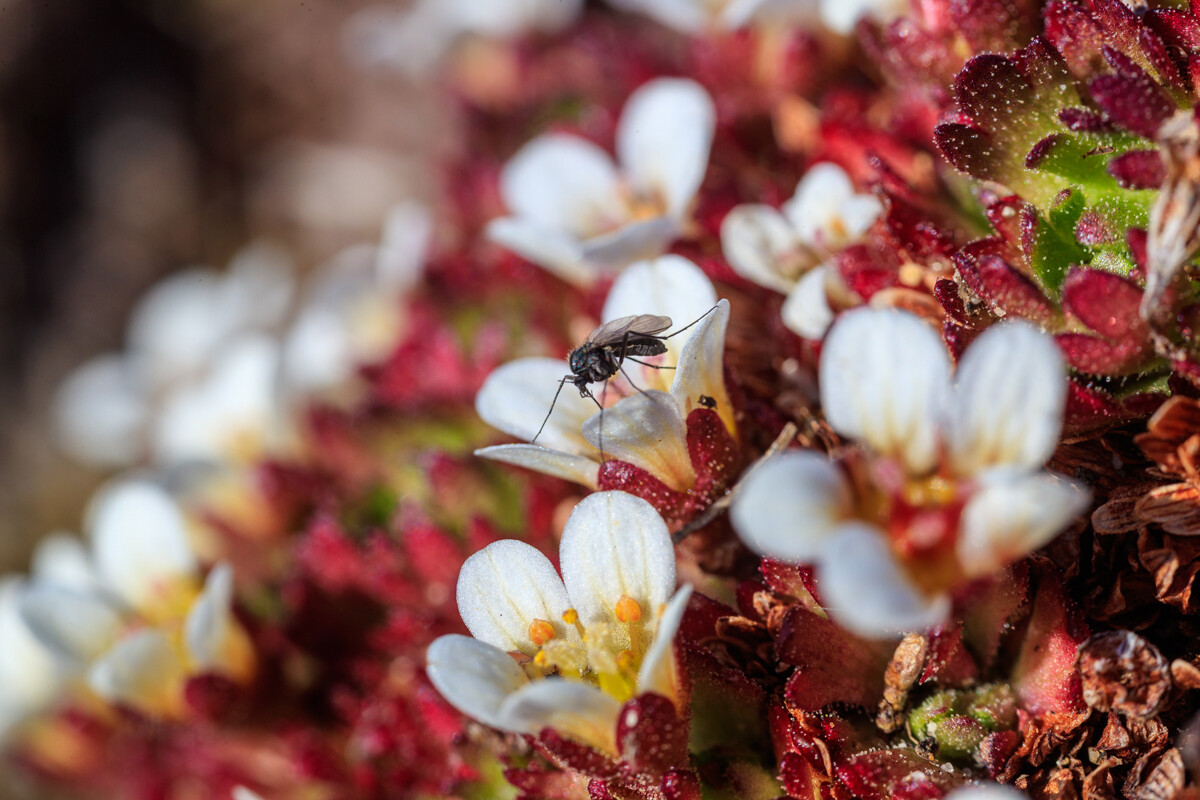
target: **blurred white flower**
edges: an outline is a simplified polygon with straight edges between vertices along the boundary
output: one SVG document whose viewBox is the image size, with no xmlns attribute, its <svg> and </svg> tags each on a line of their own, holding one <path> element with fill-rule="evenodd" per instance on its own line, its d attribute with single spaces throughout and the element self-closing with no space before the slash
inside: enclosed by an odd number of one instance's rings
<svg viewBox="0 0 1200 800">
<path fill-rule="evenodd" d="M 1012 787 L 993 783 L 970 785 L 956 789 L 946 795 L 945 800 L 1028 800 L 1028 795 Z"/>
<path fill-rule="evenodd" d="M 471 35 L 492 39 L 508 39 L 530 32 L 555 33 L 571 25 L 582 9 L 583 0 L 418 0 L 409 8 L 402 10 L 396 4 L 368 6 L 352 16 L 343 32 L 343 47 L 349 57 L 358 63 L 387 66 L 414 76 L 420 76 L 435 68 L 460 37 Z"/>
<path fill-rule="evenodd" d="M 25 586 L 25 580 L 14 576 L 0 577 L 0 655 L 0 723 L 0 744 L 14 733 L 24 721 L 48 711 L 61 698 L 67 686 L 68 672 L 52 651 L 41 643 L 29 629 L 19 612 L 20 598 Z"/>
<path fill-rule="evenodd" d="M 644 14 L 664 25 L 686 34 L 700 34 L 711 31 L 739 29 L 753 22 L 773 24 L 791 24 L 813 20 L 816 14 L 816 0 L 608 0 L 611 5 L 621 10 Z"/>
<path fill-rule="evenodd" d="M 914 315 L 892 310 L 859 309 L 843 315 L 825 340 L 820 363 L 820 393 L 827 421 L 839 434 L 863 442 L 877 458 L 898 468 L 870 471 L 872 483 L 859 499 L 846 474 L 821 454 L 791 451 L 752 472 L 733 506 L 732 519 L 739 534 L 754 551 L 783 561 L 816 562 L 822 595 L 834 619 L 862 635 L 876 636 L 933 625 L 949 611 L 949 591 L 956 583 L 990 574 L 1051 540 L 1087 506 L 1087 492 L 1081 485 L 1041 469 L 1057 444 L 1066 397 L 1066 366 L 1052 338 L 1025 322 L 1004 322 L 988 330 L 967 350 L 953 379 L 951 362 L 939 335 Z M 922 568 L 922 555 L 940 559 L 941 578 Z M 880 486 L 879 476 L 899 472 L 899 486 Z M 896 520 L 889 517 L 893 505 L 903 507 Z"/>
<path fill-rule="evenodd" d="M 820 163 L 811 168 L 799 183 L 793 196 L 778 210 L 763 204 L 746 204 L 735 207 L 723 220 L 721 231 L 722 246 L 726 259 L 736 272 L 754 283 L 789 295 L 782 310 L 783 321 L 790 329 L 803 337 L 820 339 L 834 318 L 826 297 L 826 284 L 831 268 L 827 263 L 814 266 L 855 242 L 872 226 L 883 212 L 882 203 L 871 194 L 856 192 L 849 176 L 841 167 L 831 163 Z"/>
<path fill-rule="evenodd" d="M 506 165 L 501 176 L 501 194 L 512 216 L 496 219 L 488 227 L 488 236 L 497 243 L 575 283 L 587 286 L 603 271 L 660 254 L 681 232 L 693 199 L 705 175 L 715 124 L 715 110 L 711 98 L 699 84 L 687 79 L 664 78 L 651 81 L 632 94 L 624 108 L 615 137 L 619 167 L 603 149 L 581 137 L 548 133 L 527 144 Z"/>
<path fill-rule="evenodd" d="M 402 298 L 420 278 L 432 233 L 432 216 L 426 207 L 409 201 L 393 210 L 386 224 L 380 245 L 352 247 L 328 262 L 310 279 L 299 311 L 288 332 L 284 347 L 284 381 L 289 395 L 315 395 L 327 400 L 353 384 L 358 367 L 384 359 L 396 344 L 404 326 Z"/>
<path fill-rule="evenodd" d="M 617 753 L 616 732 L 618 715 L 624 701 L 649 691 L 668 697 L 682 712 L 679 682 L 672 644 L 692 590 L 688 585 L 676 591 L 674 549 L 665 523 L 648 502 L 621 492 L 602 492 L 589 495 L 575 508 L 564 529 L 560 547 L 561 580 L 548 558 L 532 546 L 515 540 L 498 541 L 469 558 L 460 572 L 457 593 L 460 615 L 474 638 L 456 635 L 439 637 L 428 649 L 428 675 L 440 693 L 456 708 L 484 723 L 503 730 L 536 735 L 547 726 L 607 753 Z"/>
<path fill-rule="evenodd" d="M 291 261 L 276 249 L 261 244 L 249 247 L 237 255 L 226 274 L 200 267 L 173 274 L 155 285 L 142 299 L 131 315 L 124 352 L 99 356 L 75 369 L 60 385 L 55 401 L 54 416 L 57 438 L 67 452 L 82 461 L 100 466 L 126 466 L 148 458 L 157 458 L 163 466 L 189 459 L 208 459 L 227 455 L 226 447 L 245 441 L 239 426 L 255 428 L 262 419 L 267 394 L 274 393 L 278 355 L 274 344 L 260 334 L 278 328 L 289 310 L 294 288 Z"/>
<path fill-rule="evenodd" d="M 475 454 L 596 487 L 601 454 L 639 466 L 676 490 L 686 490 L 696 481 L 686 442 L 686 417 L 698 406 L 702 395 L 714 399 L 717 411 L 731 433 L 736 429 L 723 375 L 724 338 L 729 316 L 729 301 L 717 299 L 714 287 L 698 266 L 681 257 L 671 255 L 633 265 L 620 275 L 611 289 L 603 314 L 605 322 L 639 313 L 670 316 L 675 331 L 698 319 L 693 327 L 665 341 L 667 351 L 656 365 L 676 368 L 658 369 L 627 362 L 626 369 L 644 392 L 634 390 L 622 376 L 611 380 L 607 389 L 595 387 L 595 397 L 615 402 L 600 413 L 595 401 L 582 396 L 568 383 L 563 389 L 536 444 L 510 444 L 481 448 Z M 560 381 L 570 372 L 566 360 L 531 358 L 510 362 L 491 373 L 476 398 L 476 410 L 487 423 L 519 439 L 532 440 L 546 416 Z"/>
<path fill-rule="evenodd" d="M 851 34 L 860 19 L 867 18 L 879 23 L 884 24 L 903 14 L 908 9 L 908 3 L 904 0 L 827 0 L 819 0 L 820 18 L 827 28 L 841 34 Z"/>
<path fill-rule="evenodd" d="M 201 583 L 200 568 L 189 540 L 186 517 L 162 488 L 143 480 L 125 480 L 103 488 L 93 500 L 88 515 L 90 556 L 81 541 L 59 534 L 46 540 L 35 558 L 35 576 L 18 594 L 20 618 L 43 646 L 77 675 L 82 675 L 88 687 L 106 701 L 130 705 L 149 713 L 169 715 L 181 712 L 183 682 L 190 676 L 213 671 L 242 682 L 249 678 L 255 666 L 248 637 L 232 616 L 233 574 L 227 565 L 217 565 Z"/>
</svg>

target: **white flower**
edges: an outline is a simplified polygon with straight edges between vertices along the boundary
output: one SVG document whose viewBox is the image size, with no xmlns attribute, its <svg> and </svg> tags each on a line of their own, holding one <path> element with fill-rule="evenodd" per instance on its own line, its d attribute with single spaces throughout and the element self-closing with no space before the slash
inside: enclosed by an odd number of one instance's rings
<svg viewBox="0 0 1200 800">
<path fill-rule="evenodd" d="M 383 240 L 378 247 L 362 246 L 347 249 L 323 266 L 310 280 L 302 305 L 287 335 L 284 347 L 284 379 L 288 393 L 299 396 L 316 395 L 325 399 L 342 392 L 353 383 L 359 367 L 385 359 L 399 339 L 404 325 L 402 298 L 420 278 L 432 232 L 432 216 L 425 207 L 409 202 L 394 209 L 386 224 Z"/>
<path fill-rule="evenodd" d="M 59 659 L 84 676 L 89 687 L 105 700 L 127 704 L 151 713 L 172 714 L 180 711 L 182 682 L 190 675 L 212 671 L 245 681 L 253 668 L 253 657 L 246 636 L 232 616 L 232 571 L 226 564 L 215 567 L 201 586 L 198 563 L 188 538 L 187 521 L 171 497 L 153 483 L 130 479 L 102 489 L 89 508 L 90 557 L 80 541 L 60 535 L 50 538 L 35 558 L 35 577 L 22 591 L 19 600 L 20 616 L 40 642 Z"/>
<path fill-rule="evenodd" d="M 51 650 L 44 646 L 29 629 L 19 613 L 20 598 L 25 585 L 22 579 L 10 576 L 0 578 L 0 656 L 0 744 L 27 719 L 49 710 L 66 690 L 67 672 Z"/>
<path fill-rule="evenodd" d="M 54 410 L 57 439 L 69 453 L 80 460 L 102 466 L 125 466 L 151 455 L 175 458 L 181 442 L 160 440 L 164 433 L 194 441 L 198 437 L 187 431 L 165 431 L 160 416 L 168 406 L 189 405 L 178 398 L 206 381 L 240 393 L 230 376 L 213 377 L 213 371 L 238 371 L 245 376 L 250 361 L 262 362 L 261 355 L 252 356 L 244 350 L 264 348 L 234 347 L 235 342 L 251 340 L 279 325 L 290 307 L 293 287 L 290 262 L 280 252 L 264 245 L 255 245 L 237 255 L 226 274 L 200 267 L 171 275 L 152 288 L 136 306 L 128 326 L 126 348 L 122 353 L 102 355 L 80 366 L 64 380 L 57 393 Z M 212 385 L 206 390 L 223 407 L 207 416 L 228 412 L 232 398 Z M 262 395 L 262 379 L 245 385 L 252 404 Z M 173 413 L 194 416 L 194 402 L 190 408 L 176 409 Z M 195 457 L 195 448 L 187 447 L 184 456 Z"/>
<path fill-rule="evenodd" d="M 826 283 L 831 268 L 826 264 L 814 267 L 819 258 L 831 256 L 856 241 L 873 225 L 883 211 L 880 201 L 872 195 L 856 192 L 848 174 L 834 163 L 820 163 L 810 169 L 798 185 L 793 197 L 778 210 L 766 205 L 750 204 L 736 206 L 723 220 L 721 231 L 722 247 L 726 258 L 735 271 L 747 279 L 763 286 L 789 295 L 782 311 L 784 323 L 796 333 L 807 338 L 820 338 L 834 318 L 826 299 Z"/>
<path fill-rule="evenodd" d="M 1049 541 L 1085 508 L 1088 495 L 1081 485 L 1041 469 L 1057 444 L 1066 396 L 1065 364 L 1052 338 L 1025 322 L 1004 322 L 985 332 L 966 352 L 953 379 L 951 362 L 939 336 L 916 316 L 893 310 L 857 309 L 843 316 L 825 339 L 820 366 L 820 395 L 828 423 L 840 434 L 863 442 L 877 457 L 898 465 L 904 485 L 890 489 L 874 486 L 866 490 L 876 499 L 856 509 L 855 490 L 835 464 L 812 452 L 786 453 L 753 472 L 733 506 L 732 519 L 739 534 L 755 551 L 781 560 L 816 562 L 822 594 L 833 618 L 862 635 L 874 636 L 933 625 L 948 611 L 952 583 L 988 575 Z M 940 514 L 950 531 L 928 522 L 925 528 L 887 528 L 887 503 L 895 501 Z M 951 585 L 922 571 L 921 553 L 933 549 L 952 555 L 954 575 Z"/>
<path fill-rule="evenodd" d="M 692 588 L 686 586 L 675 592 L 675 554 L 666 525 L 648 502 L 621 492 L 602 492 L 590 495 L 575 508 L 564 529 L 560 547 L 561 580 L 548 559 L 532 546 L 513 540 L 498 541 L 469 558 L 460 572 L 457 594 L 460 615 L 474 638 L 456 635 L 439 637 L 428 649 L 428 675 L 439 692 L 460 711 L 498 729 L 536 735 L 547 726 L 608 753 L 616 753 L 617 716 L 624 701 L 646 692 L 660 693 L 680 706 L 682 700 L 672 645 Z"/>
<path fill-rule="evenodd" d="M 556 33 L 573 23 L 583 6 L 583 0 L 419 0 L 403 11 L 393 5 L 371 5 L 356 13 L 347 23 L 343 37 L 344 47 L 350 58 L 362 64 L 388 66 L 410 75 L 420 76 L 434 68 L 460 37 L 470 35 L 493 39 L 509 39 L 527 32 Z"/>
<path fill-rule="evenodd" d="M 755 22 L 775 25 L 811 21 L 815 11 L 813 0 L 609 0 L 610 4 L 622 10 L 644 14 L 664 25 L 684 33 L 694 35 L 716 30 L 734 30 Z"/>
<path fill-rule="evenodd" d="M 619 167 L 603 149 L 577 136 L 549 133 L 527 144 L 506 164 L 501 176 L 501 194 L 512 216 L 495 220 L 487 227 L 490 239 L 572 282 L 584 285 L 591 283 L 602 269 L 623 266 L 638 259 L 656 256 L 680 234 L 693 199 L 705 175 L 715 124 L 715 111 L 711 98 L 700 85 L 690 80 L 661 78 L 651 81 L 633 93 L 626 104 L 615 135 Z"/>
<path fill-rule="evenodd" d="M 1027 795 L 1011 787 L 998 784 L 987 783 L 970 785 L 958 788 L 946 795 L 945 800 L 1027 800 Z"/>
<path fill-rule="evenodd" d="M 692 328 L 667 340 L 662 364 L 676 369 L 656 369 L 627 362 L 624 368 L 645 393 L 634 390 L 622 376 L 610 381 L 607 388 L 593 387 L 596 398 L 615 402 L 600 413 L 595 401 L 581 396 L 569 382 L 563 389 L 536 444 L 497 445 L 476 451 L 477 455 L 514 464 L 595 487 L 601 454 L 641 467 L 671 487 L 684 491 L 696 481 L 686 442 L 686 418 L 705 395 L 711 398 L 730 432 L 736 430 L 723 376 L 724 337 L 729 315 L 728 301 L 718 301 L 711 282 L 696 265 L 676 255 L 632 265 L 615 281 L 604 309 L 604 321 L 637 314 L 654 314 L 672 317 L 674 331 L 699 319 Z M 519 439 L 531 441 L 545 418 L 558 386 L 569 370 L 566 360 L 530 358 L 508 363 L 490 374 L 476 398 L 476 410 L 487 423 Z"/>
<path fill-rule="evenodd" d="M 863 18 L 869 18 L 879 23 L 886 23 L 903 14 L 909 5 L 903 0 L 851 0 L 847 3 L 843 0 L 819 0 L 820 19 L 829 28 L 838 33 L 851 34 L 859 20 Z"/>
</svg>

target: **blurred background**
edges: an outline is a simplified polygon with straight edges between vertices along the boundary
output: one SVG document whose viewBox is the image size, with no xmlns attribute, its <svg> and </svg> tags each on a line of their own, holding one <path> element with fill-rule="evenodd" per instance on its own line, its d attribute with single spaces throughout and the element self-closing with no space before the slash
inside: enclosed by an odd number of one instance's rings
<svg viewBox="0 0 1200 800">
<path fill-rule="evenodd" d="M 351 243 L 377 240 L 386 211 L 402 198 L 427 195 L 426 155 L 443 130 L 435 103 L 392 72 L 355 68 L 341 55 L 343 22 L 368 0 L 0 0 L 0 570 L 25 569 L 35 540 L 49 530 L 77 530 L 82 504 L 101 475 L 69 462 L 52 444 L 48 414 L 55 386 L 71 368 L 96 353 L 120 348 L 127 315 L 141 292 L 168 272 L 198 263 L 222 267 L 245 242 L 265 238 L 288 250 L 303 271 Z"/>
</svg>

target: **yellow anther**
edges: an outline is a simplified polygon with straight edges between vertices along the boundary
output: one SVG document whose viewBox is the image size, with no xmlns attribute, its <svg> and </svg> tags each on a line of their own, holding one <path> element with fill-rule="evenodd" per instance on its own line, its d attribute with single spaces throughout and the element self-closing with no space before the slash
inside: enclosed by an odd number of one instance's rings
<svg viewBox="0 0 1200 800">
<path fill-rule="evenodd" d="M 617 601 L 615 609 L 616 618 L 619 622 L 624 623 L 636 622 L 641 619 L 642 613 L 640 606 L 634 598 L 624 595 Z"/>
<path fill-rule="evenodd" d="M 530 640 L 536 645 L 540 647 L 555 637 L 555 631 L 553 625 L 548 621 L 539 619 L 535 619 L 529 626 L 528 632 Z"/>
<path fill-rule="evenodd" d="M 620 670 L 624 671 L 628 671 L 633 668 L 635 660 L 634 654 L 630 650 L 626 649 L 617 654 L 617 665 Z"/>
<path fill-rule="evenodd" d="M 545 668 L 548 664 L 548 658 L 545 651 L 539 651 L 535 656 L 533 660 L 534 664 L 540 668 Z"/>
<path fill-rule="evenodd" d="M 574 625 L 578 623 L 578 613 L 574 608 L 566 610 L 562 615 L 562 618 L 565 623 L 569 625 Z"/>
</svg>

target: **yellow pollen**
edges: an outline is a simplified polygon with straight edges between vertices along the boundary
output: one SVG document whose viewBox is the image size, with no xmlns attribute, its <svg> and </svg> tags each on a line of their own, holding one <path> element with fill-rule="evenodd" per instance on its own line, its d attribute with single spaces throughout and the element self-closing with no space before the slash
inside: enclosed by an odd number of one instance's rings
<svg viewBox="0 0 1200 800">
<path fill-rule="evenodd" d="M 638 622 L 641 619 L 642 613 L 640 606 L 633 598 L 623 595 L 618 601 L 615 608 L 615 612 L 617 620 L 622 623 Z"/>
<path fill-rule="evenodd" d="M 540 668 L 544 668 L 547 666 L 548 662 L 547 654 L 543 651 L 539 651 L 535 656 L 533 660 L 534 664 Z"/>
<path fill-rule="evenodd" d="M 562 619 L 566 624 L 573 625 L 577 624 L 578 620 L 578 612 L 573 608 L 565 611 L 562 615 Z"/>
<path fill-rule="evenodd" d="M 528 632 L 531 641 L 536 645 L 540 647 L 555 637 L 555 632 L 551 623 L 545 620 L 535 619 L 529 626 Z"/>
<path fill-rule="evenodd" d="M 617 656 L 617 666 L 622 671 L 630 671 L 634 668 L 635 657 L 633 653 L 627 649 L 621 651 Z"/>
</svg>

